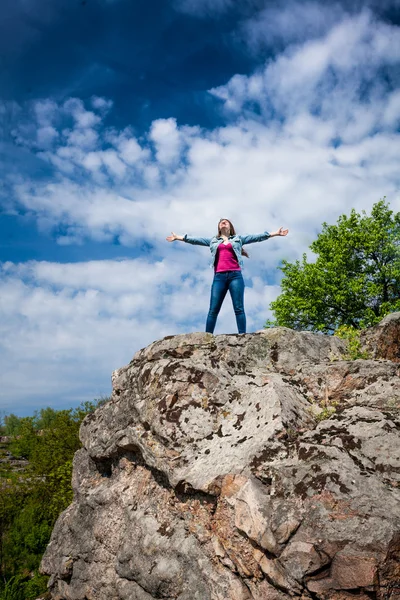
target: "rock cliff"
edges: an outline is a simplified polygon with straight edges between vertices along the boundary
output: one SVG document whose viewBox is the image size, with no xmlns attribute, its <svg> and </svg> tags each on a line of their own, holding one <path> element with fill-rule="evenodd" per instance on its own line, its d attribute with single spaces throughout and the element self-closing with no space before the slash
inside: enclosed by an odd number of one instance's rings
<svg viewBox="0 0 400 600">
<path fill-rule="evenodd" d="M 113 373 L 113 399 L 84 420 L 81 430 L 82 449 L 75 455 L 73 477 L 74 501 L 59 518 L 42 563 L 42 571 L 50 575 L 50 589 L 53 600 L 283 600 L 289 598 L 331 600 L 400 600 L 400 313 L 396 313 L 369 332 L 362 339 L 372 358 L 368 360 L 347 360 L 347 343 L 337 338 L 279 328 L 246 335 L 213 335 L 198 333 L 165 338 L 138 352 L 129 365 Z"/>
</svg>

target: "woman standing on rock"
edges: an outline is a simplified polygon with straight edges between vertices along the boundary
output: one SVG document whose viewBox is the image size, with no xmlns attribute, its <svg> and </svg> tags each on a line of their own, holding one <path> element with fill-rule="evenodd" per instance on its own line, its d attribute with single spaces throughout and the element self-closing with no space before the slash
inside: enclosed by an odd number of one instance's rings
<svg viewBox="0 0 400 600">
<path fill-rule="evenodd" d="M 248 257 L 247 252 L 242 248 L 246 244 L 260 242 L 276 236 L 284 236 L 288 235 L 288 229 L 281 228 L 275 232 L 241 236 L 236 234 L 233 224 L 227 219 L 221 219 L 218 224 L 218 235 L 212 238 L 189 237 L 186 233 L 183 237 L 172 232 L 167 238 L 167 242 L 180 241 L 195 245 L 209 246 L 212 257 L 210 266 L 214 268 L 214 278 L 211 290 L 210 306 L 206 324 L 206 332 L 213 333 L 221 306 L 228 290 L 231 296 L 239 333 L 246 333 L 246 318 L 244 308 L 244 281 L 241 271 L 243 264 L 242 255 Z"/>
</svg>

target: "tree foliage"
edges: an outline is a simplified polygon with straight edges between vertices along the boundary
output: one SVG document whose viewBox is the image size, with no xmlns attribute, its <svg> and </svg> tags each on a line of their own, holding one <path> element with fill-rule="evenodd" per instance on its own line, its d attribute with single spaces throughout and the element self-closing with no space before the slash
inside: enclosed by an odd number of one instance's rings
<svg viewBox="0 0 400 600">
<path fill-rule="evenodd" d="M 11 451 L 12 456 L 27 459 L 27 465 L 23 471 L 16 471 L 11 465 L 0 472 L 0 600 L 26 600 L 36 597 L 45 591 L 47 579 L 38 573 L 38 569 L 42 555 L 49 541 L 52 529 L 58 516 L 70 503 L 72 499 L 71 477 L 73 455 L 80 446 L 78 434 L 80 425 L 84 417 L 106 401 L 106 397 L 92 402 L 87 402 L 75 409 L 65 410 L 43 409 L 32 416 L 20 418 L 14 415 L 10 415 L 4 419 L 3 431 L 12 437 L 11 442 L 0 448 L 4 456 Z"/>
<path fill-rule="evenodd" d="M 315 256 L 315 262 L 309 262 L 305 253 L 302 260 L 291 263 L 284 260 L 280 268 L 284 275 L 281 284 L 283 293 L 270 305 L 276 320 L 267 322 L 266 326 L 285 326 L 298 330 L 308 330 L 327 333 L 332 333 L 342 326 L 349 326 L 359 329 L 376 324 L 388 313 L 400 310 L 400 213 L 392 212 L 384 199 L 374 204 L 370 216 L 364 211 L 360 215 L 353 209 L 349 216 L 341 215 L 335 225 L 323 224 L 322 231 L 310 247 Z"/>
<path fill-rule="evenodd" d="M 10 415 L 6 415 L 4 418 L 4 434 L 7 436 L 15 436 L 19 434 L 19 429 L 21 424 L 21 420 L 17 416 L 12 413 Z"/>
</svg>

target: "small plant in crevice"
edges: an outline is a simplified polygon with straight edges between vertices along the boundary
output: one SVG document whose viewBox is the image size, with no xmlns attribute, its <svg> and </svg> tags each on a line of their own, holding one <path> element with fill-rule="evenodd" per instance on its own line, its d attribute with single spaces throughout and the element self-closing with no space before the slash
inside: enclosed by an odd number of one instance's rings
<svg viewBox="0 0 400 600">
<path fill-rule="evenodd" d="M 331 405 L 331 406 L 324 407 L 320 413 L 316 415 L 315 419 L 319 422 L 328 419 L 336 413 L 336 410 L 335 406 Z"/>
<path fill-rule="evenodd" d="M 348 325 L 341 325 L 336 331 L 334 335 L 340 338 L 348 341 L 348 351 L 346 356 L 346 360 L 366 359 L 370 358 L 368 352 L 362 349 L 360 335 L 361 337 L 361 331 L 352 326 Z"/>
<path fill-rule="evenodd" d="M 314 408 L 310 406 L 310 411 L 314 417 L 317 422 L 319 422 L 328 419 L 332 416 L 337 412 L 337 408 L 339 404 L 336 400 L 331 399 L 329 396 L 329 390 L 327 384 L 324 387 L 324 395 L 321 400 L 314 404 Z M 315 411 L 316 406 L 319 412 Z"/>
</svg>

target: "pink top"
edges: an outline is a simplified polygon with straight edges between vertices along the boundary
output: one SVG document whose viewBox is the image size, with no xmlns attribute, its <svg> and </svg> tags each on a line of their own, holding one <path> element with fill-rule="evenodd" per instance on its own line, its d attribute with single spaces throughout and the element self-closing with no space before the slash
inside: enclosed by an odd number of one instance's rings
<svg viewBox="0 0 400 600">
<path fill-rule="evenodd" d="M 217 249 L 216 259 L 215 266 L 215 272 L 234 271 L 241 271 L 240 267 L 231 243 L 226 244 L 220 243 Z"/>
</svg>

